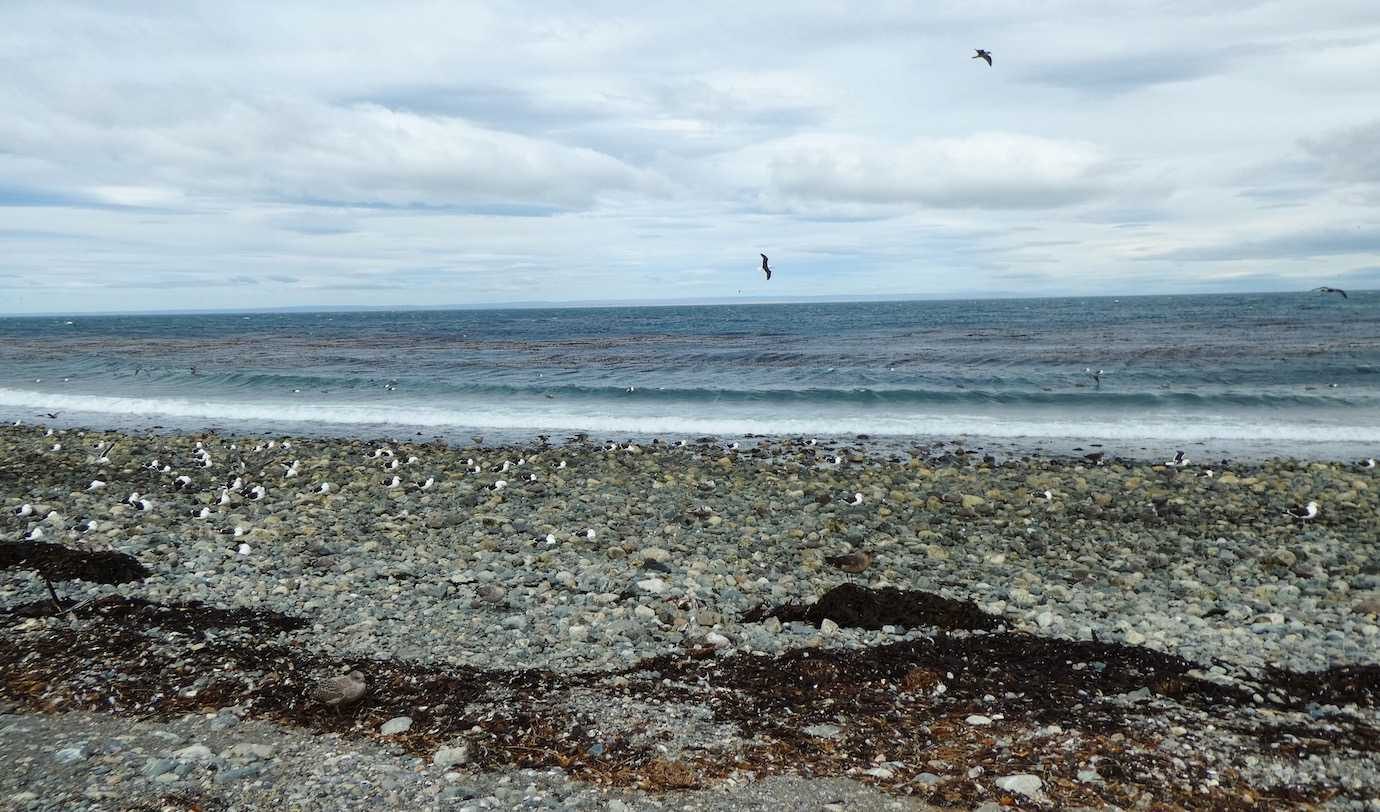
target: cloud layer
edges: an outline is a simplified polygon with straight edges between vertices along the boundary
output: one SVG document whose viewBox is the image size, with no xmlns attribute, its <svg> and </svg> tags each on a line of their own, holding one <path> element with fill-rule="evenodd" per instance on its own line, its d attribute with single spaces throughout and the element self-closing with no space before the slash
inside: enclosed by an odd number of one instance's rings
<svg viewBox="0 0 1380 812">
<path fill-rule="evenodd" d="M 503 301 L 869 294 L 937 296 L 1308 288 L 1332 278 L 1371 278 L 1380 241 L 1380 93 L 1366 77 L 1380 74 L 1380 8 L 1349 0 L 1309 8 L 1249 0 L 1220 4 L 1127 2 L 885 4 L 871 9 L 779 2 L 658 9 L 631 4 L 508 6 L 485 2 L 438 4 L 418 0 L 358 11 L 322 2 L 137 4 L 12 2 L 0 11 L 0 312 L 324 304 L 468 304 Z M 778 273 L 767 288 L 754 271 L 758 250 L 771 254 Z M 974 47 L 992 49 L 994 66 L 970 58 Z"/>
</svg>

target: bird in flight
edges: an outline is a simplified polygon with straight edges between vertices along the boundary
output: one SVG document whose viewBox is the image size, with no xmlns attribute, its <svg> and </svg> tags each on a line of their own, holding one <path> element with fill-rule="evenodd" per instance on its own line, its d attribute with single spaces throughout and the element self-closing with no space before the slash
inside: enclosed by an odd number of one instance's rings
<svg viewBox="0 0 1380 812">
<path fill-rule="evenodd" d="M 1340 294 L 1343 299 L 1349 298 L 1344 290 L 1337 288 L 1325 286 L 1321 286 L 1312 290 L 1324 294 L 1329 294 L 1333 293 Z"/>
<path fill-rule="evenodd" d="M 975 49 L 976 52 L 972 59 L 978 59 L 980 58 L 986 61 L 990 67 L 992 64 L 992 58 L 989 51 L 982 49 Z"/>
<path fill-rule="evenodd" d="M 761 267 L 762 270 L 766 275 L 767 280 L 770 280 L 772 275 L 772 271 L 768 264 L 769 262 L 767 255 L 763 254 L 759 254 L 762 260 Z"/>
</svg>

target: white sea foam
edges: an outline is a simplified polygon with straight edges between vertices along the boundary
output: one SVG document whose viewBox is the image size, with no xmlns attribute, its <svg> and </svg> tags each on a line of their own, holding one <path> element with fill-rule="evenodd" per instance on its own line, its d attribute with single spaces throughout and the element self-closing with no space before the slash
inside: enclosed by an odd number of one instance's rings
<svg viewBox="0 0 1380 812">
<path fill-rule="evenodd" d="M 839 408 L 800 414 L 781 414 L 755 404 L 600 403 L 520 402 L 429 403 L 355 402 L 318 403 L 125 397 L 46 393 L 0 387 L 0 407 L 20 416 L 42 410 L 92 416 L 90 422 L 128 423 L 139 419 L 154 420 L 256 423 L 265 427 L 292 423 L 429 428 L 471 427 L 476 429 L 733 435 L 747 433 L 908 436 L 970 435 L 997 438 L 1065 438 L 1086 440 L 1195 442 L 1217 440 L 1292 443 L 1380 444 L 1380 420 L 1344 422 L 1301 419 L 1270 413 L 1207 414 L 1171 413 L 1098 414 L 1072 415 L 1063 410 L 992 412 Z"/>
</svg>

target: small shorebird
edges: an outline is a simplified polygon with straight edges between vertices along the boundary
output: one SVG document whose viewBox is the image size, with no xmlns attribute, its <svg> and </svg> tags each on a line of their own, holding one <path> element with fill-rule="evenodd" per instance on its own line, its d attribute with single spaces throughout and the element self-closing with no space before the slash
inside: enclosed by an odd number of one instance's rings
<svg viewBox="0 0 1380 812">
<path fill-rule="evenodd" d="M 1284 511 L 1285 514 L 1297 520 L 1302 524 L 1314 519 L 1319 515 L 1321 509 L 1317 501 L 1310 501 L 1306 505 L 1293 507 Z"/>
<path fill-rule="evenodd" d="M 873 555 L 869 552 L 860 550 L 838 556 L 829 556 L 824 559 L 827 564 L 848 574 L 851 582 L 851 575 L 864 573 L 873 563 Z"/>
<path fill-rule="evenodd" d="M 759 254 L 761 257 L 761 269 L 765 274 L 767 280 L 770 280 L 773 272 L 769 266 L 769 261 L 767 255 L 763 254 Z"/>
<path fill-rule="evenodd" d="M 367 688 L 363 673 L 355 669 L 347 674 L 323 679 L 315 683 L 310 690 L 310 699 L 334 707 L 338 713 L 340 707 L 358 702 L 364 695 Z"/>
<path fill-rule="evenodd" d="M 982 59 L 986 61 L 989 66 L 992 66 L 992 58 L 989 50 L 981 49 L 975 49 L 976 53 L 971 59 Z"/>
<path fill-rule="evenodd" d="M 1176 467 L 1180 467 L 1188 465 L 1189 461 L 1185 456 L 1185 451 L 1180 450 L 1175 453 L 1174 459 L 1166 463 L 1167 466 Z"/>
<path fill-rule="evenodd" d="M 1344 290 L 1338 288 L 1326 286 L 1321 286 L 1312 290 L 1312 292 L 1320 292 L 1325 295 L 1334 293 L 1338 294 L 1344 299 L 1349 298 L 1347 294 Z"/>
<path fill-rule="evenodd" d="M 504 600 L 506 593 L 506 589 L 500 585 L 492 584 L 483 584 L 476 589 L 476 597 L 485 603 L 496 604 Z"/>
</svg>

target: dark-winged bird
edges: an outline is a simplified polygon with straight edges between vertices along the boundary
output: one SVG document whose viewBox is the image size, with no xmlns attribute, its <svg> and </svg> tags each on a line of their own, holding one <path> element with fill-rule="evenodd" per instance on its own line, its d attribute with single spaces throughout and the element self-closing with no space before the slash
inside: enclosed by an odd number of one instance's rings
<svg viewBox="0 0 1380 812">
<path fill-rule="evenodd" d="M 978 59 L 980 58 L 986 61 L 990 67 L 992 64 L 992 58 L 989 51 L 982 49 L 976 49 L 976 54 L 971 59 Z"/>
<path fill-rule="evenodd" d="M 762 270 L 766 275 L 767 280 L 770 280 L 772 275 L 772 271 L 769 266 L 767 254 L 759 254 L 762 260 L 761 267 Z"/>
<path fill-rule="evenodd" d="M 1333 293 L 1340 294 L 1344 299 L 1349 298 L 1344 290 L 1337 288 L 1325 286 L 1322 286 L 1314 289 L 1314 292 L 1317 292 L 1325 294 L 1329 294 Z"/>
</svg>

